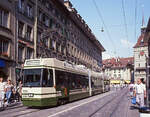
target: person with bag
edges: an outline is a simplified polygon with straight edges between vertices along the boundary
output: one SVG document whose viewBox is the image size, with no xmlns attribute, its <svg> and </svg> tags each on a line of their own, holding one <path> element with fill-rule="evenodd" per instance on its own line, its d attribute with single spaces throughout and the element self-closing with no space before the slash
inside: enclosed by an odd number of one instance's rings
<svg viewBox="0 0 150 117">
<path fill-rule="evenodd" d="M 146 86 L 142 83 L 141 79 L 138 79 L 137 81 L 137 85 L 135 87 L 134 96 L 136 96 L 136 101 L 138 105 L 139 103 L 140 107 L 144 107 L 144 97 L 146 97 Z"/>
<path fill-rule="evenodd" d="M 133 83 L 130 83 L 129 88 L 130 97 L 132 98 L 133 97 L 134 85 Z"/>
</svg>

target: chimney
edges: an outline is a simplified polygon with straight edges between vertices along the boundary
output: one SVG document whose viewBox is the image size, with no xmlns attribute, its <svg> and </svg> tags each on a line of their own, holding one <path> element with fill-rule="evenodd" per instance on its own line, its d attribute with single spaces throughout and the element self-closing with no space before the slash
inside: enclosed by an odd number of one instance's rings
<svg viewBox="0 0 150 117">
<path fill-rule="evenodd" d="M 67 1 L 64 1 L 64 5 L 66 6 L 69 11 L 72 11 L 72 6 L 73 6 L 71 2 L 69 0 L 65 0 Z"/>
<path fill-rule="evenodd" d="M 145 26 L 141 26 L 141 34 L 144 34 L 146 31 L 146 27 Z"/>
</svg>

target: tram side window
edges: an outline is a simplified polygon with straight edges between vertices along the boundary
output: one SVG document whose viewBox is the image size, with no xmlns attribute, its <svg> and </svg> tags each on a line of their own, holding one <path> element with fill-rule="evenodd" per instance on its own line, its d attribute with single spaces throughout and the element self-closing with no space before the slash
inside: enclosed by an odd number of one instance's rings
<svg viewBox="0 0 150 117">
<path fill-rule="evenodd" d="M 69 77 L 70 75 L 69 80 L 69 86 L 71 90 L 78 89 L 86 89 L 88 86 L 88 78 L 85 76 L 77 74 L 70 74 Z"/>
<path fill-rule="evenodd" d="M 43 68 L 43 73 L 42 86 L 45 87 L 52 87 L 53 85 L 53 71 L 52 70 L 44 69 Z"/>
<path fill-rule="evenodd" d="M 68 78 L 66 74 L 66 72 L 57 70 L 55 71 L 56 77 L 56 84 L 58 89 L 61 88 L 68 87 Z"/>
<path fill-rule="evenodd" d="M 92 77 L 92 88 L 96 88 L 94 89 L 102 87 L 103 83 L 102 85 L 102 80 L 99 78 Z"/>
</svg>

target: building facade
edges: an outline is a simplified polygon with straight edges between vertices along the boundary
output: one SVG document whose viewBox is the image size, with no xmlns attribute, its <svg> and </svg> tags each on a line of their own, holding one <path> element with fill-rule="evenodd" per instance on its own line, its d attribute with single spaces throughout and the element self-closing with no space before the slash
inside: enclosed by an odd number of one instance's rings
<svg viewBox="0 0 150 117">
<path fill-rule="evenodd" d="M 1 0 L 0 3 L 0 74 L 3 74 L 3 77 L 11 79 L 10 78 L 14 76 L 15 76 L 15 69 L 16 53 L 16 48 L 15 29 L 15 24 L 16 22 L 14 12 L 14 2 L 9 0 Z"/>
<path fill-rule="evenodd" d="M 143 27 L 141 29 L 141 33 L 140 37 L 139 37 L 137 42 L 134 47 L 134 77 L 136 82 L 138 78 L 144 78 L 145 81 L 146 79 L 146 59 L 148 56 L 148 46 L 147 42 L 144 42 L 145 29 L 147 28 Z"/>
<path fill-rule="evenodd" d="M 134 58 L 132 57 L 128 57 L 130 58 L 114 58 L 103 60 L 103 73 L 107 75 L 110 79 L 111 80 L 111 84 L 115 84 L 128 83 L 132 81 L 133 75 L 133 62 Z"/>
<path fill-rule="evenodd" d="M 1 25 L 0 30 L 0 46 L 2 50 L 0 54 L 0 69 L 1 73 L 9 77 L 15 81 L 16 76 L 19 72 L 17 71 L 22 68 L 24 63 L 25 59 L 38 58 L 53 57 L 61 60 L 70 62 L 74 64 L 81 64 L 87 67 L 95 70 L 99 70 L 102 65 L 102 52 L 105 50 L 101 44 L 96 38 L 88 26 L 69 1 L 59 0 L 16 0 L 18 1 L 12 0 L 1 0 L 0 3 L 1 8 L 0 15 L 0 21 Z M 6 70 L 11 68 L 13 70 Z M 10 71 L 6 73 L 3 71 Z"/>
<path fill-rule="evenodd" d="M 147 107 L 150 107 L 150 17 L 146 28 L 146 29 L 144 37 L 144 42 L 148 43 L 148 55 L 147 60 L 146 64 L 147 62 L 146 73 L 146 77 L 147 75 L 146 80 L 146 84 L 147 98 L 146 97 L 147 103 Z"/>
</svg>

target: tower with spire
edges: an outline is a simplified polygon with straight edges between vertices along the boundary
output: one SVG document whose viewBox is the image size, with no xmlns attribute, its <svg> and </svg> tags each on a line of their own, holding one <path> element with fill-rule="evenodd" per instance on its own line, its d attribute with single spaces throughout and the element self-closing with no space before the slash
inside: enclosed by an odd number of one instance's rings
<svg viewBox="0 0 150 117">
<path fill-rule="evenodd" d="M 138 78 L 144 78 L 145 81 L 146 79 L 146 58 L 148 55 L 148 43 L 146 42 L 144 42 L 144 37 L 146 30 L 146 28 L 144 22 L 144 12 L 142 18 L 141 33 L 137 41 L 137 42 L 133 48 L 134 48 L 134 78 L 135 82 Z"/>
</svg>

